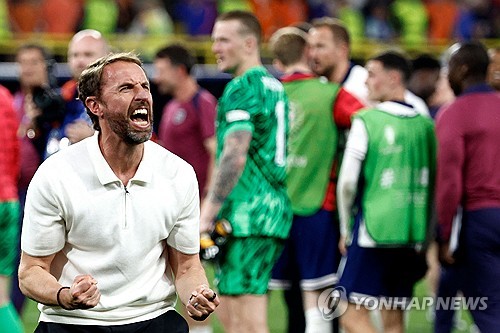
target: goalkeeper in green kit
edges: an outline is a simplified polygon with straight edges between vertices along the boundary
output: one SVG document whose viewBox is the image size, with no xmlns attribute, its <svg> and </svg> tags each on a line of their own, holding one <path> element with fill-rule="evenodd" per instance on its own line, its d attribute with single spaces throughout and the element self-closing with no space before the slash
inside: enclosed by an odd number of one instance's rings
<svg viewBox="0 0 500 333">
<path fill-rule="evenodd" d="M 292 212 L 285 185 L 285 171 L 288 122 L 288 101 L 282 85 L 262 65 L 260 58 L 261 26 L 253 14 L 241 11 L 233 11 L 222 14 L 217 18 L 212 34 L 213 44 L 212 49 L 217 59 L 218 69 L 230 73 L 236 77 L 227 85 L 218 105 L 216 125 L 217 150 L 216 157 L 217 162 L 208 195 L 202 205 L 200 220 L 200 232 L 208 232 L 216 219 L 226 219 L 231 225 L 232 232 L 219 259 L 219 266 L 217 271 L 218 291 L 221 297 L 221 309 L 218 314 L 227 332 L 268 332 L 267 321 L 267 288 L 273 266 L 281 252 L 291 225 Z"/>
</svg>

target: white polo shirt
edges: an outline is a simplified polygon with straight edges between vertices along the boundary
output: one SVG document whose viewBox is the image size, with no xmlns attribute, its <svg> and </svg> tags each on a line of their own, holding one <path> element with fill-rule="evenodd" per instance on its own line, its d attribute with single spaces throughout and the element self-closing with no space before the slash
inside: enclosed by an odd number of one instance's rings
<svg viewBox="0 0 500 333">
<path fill-rule="evenodd" d="M 198 187 L 195 174 L 191 166 L 180 158 L 150 140 L 144 144 L 144 154 L 136 174 L 125 187 L 111 169 L 103 157 L 97 142 L 98 133 L 49 157 L 39 168 L 29 186 L 26 203 L 21 242 L 22 250 L 33 256 L 44 256 L 57 253 L 50 271 L 63 286 L 70 286 L 78 274 L 91 274 L 97 281 L 102 295 L 99 303 L 94 309 L 66 311 L 57 306 L 39 305 L 41 321 L 89 325 L 119 325 L 151 319 L 174 308 L 176 297 L 171 270 L 167 266 L 166 244 L 184 253 L 193 254 L 199 252 L 199 204 Z"/>
</svg>

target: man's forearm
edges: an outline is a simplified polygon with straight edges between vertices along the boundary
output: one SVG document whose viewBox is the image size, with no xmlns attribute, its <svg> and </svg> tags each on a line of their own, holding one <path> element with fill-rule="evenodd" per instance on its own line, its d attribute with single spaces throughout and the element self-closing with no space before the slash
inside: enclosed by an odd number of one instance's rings
<svg viewBox="0 0 500 333">
<path fill-rule="evenodd" d="M 347 237 L 349 233 L 349 222 L 351 218 L 351 212 L 354 200 L 356 194 L 357 178 L 353 175 L 348 174 L 348 172 L 353 169 L 348 169 L 350 163 L 343 163 L 340 174 L 339 179 L 337 186 L 337 193 L 338 207 L 340 222 L 340 232 L 343 237 Z"/>
<path fill-rule="evenodd" d="M 224 142 L 224 148 L 218 165 L 214 170 L 208 194 L 201 207 L 200 226 L 201 231 L 207 231 L 218 213 L 223 203 L 236 185 L 245 167 L 249 147 L 252 137 L 252 133 L 248 131 L 238 131 L 228 134 Z"/>
<path fill-rule="evenodd" d="M 191 267 L 190 269 L 179 276 L 176 276 L 176 289 L 179 297 L 181 301 L 186 306 L 192 294 L 199 286 L 204 285 L 208 288 L 209 284 L 207 279 L 206 274 L 201 264 L 199 267 Z"/>
<path fill-rule="evenodd" d="M 229 194 L 236 185 L 244 169 L 246 162 L 249 145 L 252 137 L 251 132 L 245 131 L 236 131 L 227 136 L 224 143 L 224 147 L 216 175 L 213 183 L 213 187 L 209 193 L 209 199 L 214 203 L 223 203 Z"/>
<path fill-rule="evenodd" d="M 21 256 L 21 261 L 19 269 L 19 283 L 20 289 L 24 295 L 40 303 L 48 305 L 57 305 L 57 292 L 61 286 L 54 276 L 49 273 L 47 265 L 46 261 L 52 261 L 51 256 L 44 259 L 39 260 L 36 257 L 36 262 L 32 261 L 32 257 L 26 255 L 23 252 Z"/>
<path fill-rule="evenodd" d="M 177 293 L 183 304 L 187 305 L 191 296 L 194 293 L 199 292 L 203 289 L 209 289 L 205 271 L 197 254 L 185 254 L 171 247 L 167 247 L 169 264 L 175 277 L 175 285 Z"/>
</svg>

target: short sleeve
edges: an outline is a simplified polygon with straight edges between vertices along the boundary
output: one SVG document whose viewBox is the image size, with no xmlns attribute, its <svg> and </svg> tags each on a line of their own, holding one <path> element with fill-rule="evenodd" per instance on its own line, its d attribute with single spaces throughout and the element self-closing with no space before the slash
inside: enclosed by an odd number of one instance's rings
<svg viewBox="0 0 500 333">
<path fill-rule="evenodd" d="M 57 203 L 60 201 L 55 196 L 54 186 L 57 186 L 57 181 L 51 181 L 49 170 L 50 166 L 44 163 L 35 174 L 29 186 L 26 199 L 21 240 L 21 247 L 23 251 L 33 256 L 47 256 L 58 252 L 64 247 L 66 235 L 65 221 L 62 217 L 61 211 Z"/>
<path fill-rule="evenodd" d="M 198 185 L 194 171 L 190 166 L 189 172 L 184 203 L 177 220 L 167 239 L 167 244 L 179 251 L 186 254 L 195 254 L 199 252 L 200 241 L 199 234 L 199 219 L 200 213 L 199 202 Z"/>
<path fill-rule="evenodd" d="M 253 132 L 254 130 L 253 119 L 257 113 L 261 111 L 262 105 L 262 101 L 259 101 L 259 94 L 257 94 L 255 84 L 250 84 L 244 85 L 245 81 L 238 80 L 231 86 L 226 95 L 227 97 L 225 101 L 223 118 L 227 125 L 225 136 L 233 132 L 243 130 Z"/>
<path fill-rule="evenodd" d="M 213 96 L 207 91 L 203 91 L 200 100 L 200 108 L 202 115 L 200 118 L 200 128 L 202 137 L 204 140 L 213 137 L 215 134 L 215 126 L 216 110 L 217 102 L 214 96 Z"/>
<path fill-rule="evenodd" d="M 334 105 L 334 118 L 336 123 L 339 128 L 345 129 L 351 127 L 351 119 L 354 114 L 364 107 L 363 103 L 357 98 L 346 90 L 341 88 L 338 93 Z"/>
</svg>

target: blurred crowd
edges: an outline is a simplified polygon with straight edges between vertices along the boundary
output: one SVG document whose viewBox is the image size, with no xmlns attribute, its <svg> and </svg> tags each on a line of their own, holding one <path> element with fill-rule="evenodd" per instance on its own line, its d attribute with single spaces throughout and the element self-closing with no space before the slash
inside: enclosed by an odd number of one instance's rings
<svg viewBox="0 0 500 333">
<path fill-rule="evenodd" d="M 325 16 L 339 17 L 346 24 L 353 40 L 367 38 L 376 40 L 389 41 L 398 38 L 407 43 L 444 40 L 452 38 L 463 40 L 483 38 L 498 38 L 500 34 L 500 1 L 496 0 L 346 0 L 339 1 L 313 0 L 193 0 L 186 1 L 160 0 L 0 0 L 0 36 L 8 36 L 12 34 L 39 32 L 54 34 L 72 34 L 81 29 L 96 29 L 105 34 L 124 33 L 147 35 L 162 35 L 172 33 L 185 33 L 191 35 L 209 35 L 218 14 L 229 10 L 240 9 L 252 11 L 260 20 L 266 39 L 280 27 Z"/>
</svg>

